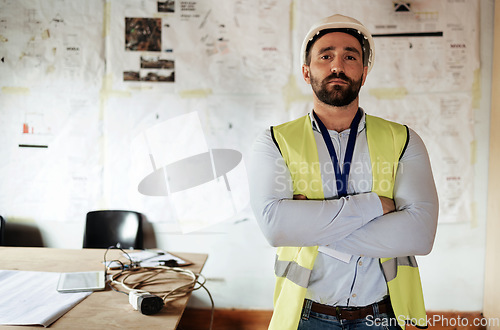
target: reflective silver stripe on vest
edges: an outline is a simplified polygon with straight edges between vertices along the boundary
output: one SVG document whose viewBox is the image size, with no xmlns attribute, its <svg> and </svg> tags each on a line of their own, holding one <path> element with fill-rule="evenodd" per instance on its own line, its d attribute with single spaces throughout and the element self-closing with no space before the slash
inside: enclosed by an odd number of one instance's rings
<svg viewBox="0 0 500 330">
<path fill-rule="evenodd" d="M 311 274 L 311 270 L 301 266 L 297 263 L 295 261 L 291 261 L 279 260 L 277 255 L 276 257 L 275 264 L 275 275 L 278 277 L 286 277 L 287 279 L 300 286 L 306 288 L 308 287 L 309 279 Z"/>
<path fill-rule="evenodd" d="M 415 256 L 408 256 L 406 257 L 401 257 L 393 258 L 382 263 L 381 264 L 386 281 L 387 283 L 397 277 L 397 270 L 398 266 L 408 266 L 418 268 L 417 262 Z"/>
</svg>

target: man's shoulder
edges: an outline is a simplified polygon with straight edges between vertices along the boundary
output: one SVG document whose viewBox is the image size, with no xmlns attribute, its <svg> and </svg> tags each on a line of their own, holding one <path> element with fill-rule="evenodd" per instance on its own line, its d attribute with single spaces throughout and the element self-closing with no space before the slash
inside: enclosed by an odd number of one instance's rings
<svg viewBox="0 0 500 330">
<path fill-rule="evenodd" d="M 380 117 L 368 114 L 365 114 L 365 116 L 367 124 L 368 125 L 371 123 L 380 125 L 393 126 L 401 126 L 405 127 L 406 125 Z"/>
<path fill-rule="evenodd" d="M 310 121 L 309 113 L 305 115 L 300 117 L 296 119 L 291 120 L 278 125 L 272 126 L 270 127 L 273 129 L 280 129 L 286 127 L 294 126 L 302 124 L 305 122 Z"/>
</svg>

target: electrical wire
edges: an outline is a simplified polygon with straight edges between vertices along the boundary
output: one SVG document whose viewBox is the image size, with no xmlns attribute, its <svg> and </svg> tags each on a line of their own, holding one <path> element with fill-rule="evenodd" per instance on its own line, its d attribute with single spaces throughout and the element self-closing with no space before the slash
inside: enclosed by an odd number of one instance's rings
<svg viewBox="0 0 500 330">
<path fill-rule="evenodd" d="M 108 278 L 108 270 L 110 270 L 109 264 L 110 265 L 114 262 L 115 262 L 121 265 L 120 269 L 122 270 L 128 267 L 131 268 L 133 264 L 133 262 L 129 254 L 118 246 L 109 246 L 106 250 L 104 254 L 103 260 L 105 277 L 106 283 L 113 291 L 121 293 L 128 295 L 128 293 L 123 291 L 118 290 L 114 287 L 111 284 L 111 282 L 107 282 Z M 126 256 L 129 261 L 129 265 L 126 265 L 121 261 L 117 259 L 112 260 L 108 261 L 106 259 L 107 254 L 110 249 L 118 249 Z"/>
<path fill-rule="evenodd" d="M 112 271 L 109 266 L 112 262 L 116 262 L 120 265 L 120 269 L 115 273 L 109 276 L 109 286 L 114 291 L 128 295 L 130 291 L 146 292 L 160 296 L 166 305 L 167 300 L 174 300 L 183 296 L 189 293 L 203 288 L 208 294 L 211 304 L 211 313 L 209 329 L 212 329 L 214 317 L 214 311 L 215 307 L 212 295 L 205 285 L 206 279 L 202 274 L 195 273 L 190 270 L 177 267 L 171 267 L 160 265 L 152 267 L 141 267 L 139 263 L 133 262 L 129 254 L 119 247 L 111 246 L 106 251 L 104 255 L 104 261 L 106 278 L 108 278 L 108 271 Z M 157 291 L 151 290 L 145 290 L 148 286 L 152 286 L 160 284 L 170 284 L 173 280 L 178 281 L 178 278 L 169 277 L 169 275 L 182 276 L 188 282 L 173 289 Z M 122 251 L 129 261 L 129 265 L 117 260 L 106 261 L 106 258 L 108 250 L 116 248 Z M 119 290 L 114 286 L 121 286 L 125 291 Z"/>
<path fill-rule="evenodd" d="M 159 295 L 163 293 L 163 299 L 166 300 L 170 297 L 177 297 L 182 296 L 192 291 L 192 286 L 197 282 L 197 276 L 192 271 L 185 269 L 163 266 L 157 266 L 153 267 L 134 267 L 129 269 L 125 269 L 111 276 L 111 284 L 119 285 L 126 290 L 129 291 L 135 290 L 144 291 L 142 288 L 149 286 L 171 282 L 172 278 L 167 276 L 170 274 L 175 274 L 182 275 L 188 278 L 188 282 L 172 290 L 163 291 L 148 290 L 150 293 Z"/>
</svg>

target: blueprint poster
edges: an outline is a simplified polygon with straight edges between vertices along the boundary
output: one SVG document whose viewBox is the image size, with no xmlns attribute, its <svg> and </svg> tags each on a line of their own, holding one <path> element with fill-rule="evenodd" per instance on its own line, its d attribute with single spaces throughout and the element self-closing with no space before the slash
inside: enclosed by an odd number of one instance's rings
<svg viewBox="0 0 500 330">
<path fill-rule="evenodd" d="M 0 181 L 0 211 L 5 217 L 46 221 L 74 221 L 84 218 L 87 211 L 99 202 L 102 184 L 102 128 L 99 124 L 100 116 L 100 94 L 105 70 L 103 32 L 103 4 L 102 0 L 78 1 L 21 1 L 1 0 L 0 5 Z"/>
<path fill-rule="evenodd" d="M 141 88 L 181 93 L 200 93 L 204 96 L 208 93 L 264 93 L 275 92 L 287 82 L 291 63 L 289 38 L 283 37 L 289 34 L 290 16 L 281 14 L 290 12 L 290 1 L 235 1 L 231 0 L 209 1 L 168 1 L 168 10 L 157 1 L 108 1 L 109 24 L 108 28 L 109 57 L 122 60 L 109 62 L 108 71 L 114 87 L 127 90 Z"/>
</svg>

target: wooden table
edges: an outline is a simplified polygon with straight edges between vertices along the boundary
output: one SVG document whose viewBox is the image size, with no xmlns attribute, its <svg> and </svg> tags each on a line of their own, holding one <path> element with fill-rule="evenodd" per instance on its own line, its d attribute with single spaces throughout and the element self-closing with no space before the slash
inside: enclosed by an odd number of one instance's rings
<svg viewBox="0 0 500 330">
<path fill-rule="evenodd" d="M 138 329 L 176 329 L 188 301 L 190 294 L 167 303 L 160 312 L 154 315 L 144 315 L 134 309 L 129 303 L 127 295 L 107 289 L 93 293 L 51 325 L 50 328 L 59 329 L 105 329 L 116 328 L 123 329 L 127 328 Z M 66 272 L 104 270 L 102 264 L 105 249 L 64 249 L 42 248 L 12 247 L 0 247 L 0 269 L 7 270 Z M 173 253 L 181 258 L 193 262 L 193 265 L 185 267 L 196 273 L 201 271 L 208 256 L 207 254 L 182 253 Z M 110 250 L 107 255 L 107 260 L 119 258 L 124 261 L 120 250 Z M 3 329 L 39 329 L 44 328 L 39 326 L 0 326 Z"/>
</svg>

